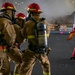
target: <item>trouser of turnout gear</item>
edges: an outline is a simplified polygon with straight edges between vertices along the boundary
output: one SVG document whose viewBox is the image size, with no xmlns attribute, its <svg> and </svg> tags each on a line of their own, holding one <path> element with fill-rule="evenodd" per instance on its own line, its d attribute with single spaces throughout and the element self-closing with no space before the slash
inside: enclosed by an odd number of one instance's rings
<svg viewBox="0 0 75 75">
<path fill-rule="evenodd" d="M 18 47 L 10 47 L 6 52 L 8 55 L 13 61 L 17 63 L 21 63 L 22 62 L 21 58 L 22 56 L 22 54 L 19 48 L 18 50 Z"/>
<path fill-rule="evenodd" d="M 6 47 L 4 46 L 0 46 L 0 75 L 10 75 L 10 63 L 8 55 L 6 53 Z"/>
<path fill-rule="evenodd" d="M 21 63 L 23 62 L 17 62 L 19 63 L 15 62 L 13 63 L 15 64 L 14 73 L 12 74 L 16 75 L 20 75 L 20 71 Z M 21 53 L 23 54 L 22 51 Z"/>
<path fill-rule="evenodd" d="M 14 62 L 15 63 L 14 74 L 15 75 L 20 75 L 20 71 L 21 63 L 23 62 L 18 63 Z M 23 52 L 21 52 L 22 54 L 23 56 Z"/>
<path fill-rule="evenodd" d="M 31 75 L 33 67 L 37 59 L 38 59 L 42 67 L 43 71 L 43 75 L 51 75 L 50 67 L 50 63 L 47 55 L 45 54 L 36 53 L 32 51 L 27 48 L 24 53 L 22 57 L 22 62 L 20 71 L 20 75 Z"/>
<path fill-rule="evenodd" d="M 19 75 L 19 74 L 20 70 L 19 72 L 20 68 L 20 65 L 22 61 L 22 57 L 21 59 L 22 55 L 22 53 L 19 48 L 15 46 L 16 47 L 10 47 L 8 51 L 7 52 L 8 56 L 11 58 L 15 65 L 14 74 L 15 75 Z"/>
<path fill-rule="evenodd" d="M 21 63 L 15 63 L 14 74 L 15 75 L 20 75 L 20 71 Z"/>
</svg>

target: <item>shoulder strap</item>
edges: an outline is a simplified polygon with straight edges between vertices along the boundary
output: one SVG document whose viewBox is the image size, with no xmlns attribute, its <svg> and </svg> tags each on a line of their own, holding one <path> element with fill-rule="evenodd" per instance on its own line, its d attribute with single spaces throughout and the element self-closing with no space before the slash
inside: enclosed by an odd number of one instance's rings
<svg viewBox="0 0 75 75">
<path fill-rule="evenodd" d="M 35 38 L 39 37 L 38 36 L 38 32 L 37 27 L 38 22 L 35 22 L 37 21 L 32 18 L 29 19 L 35 23 L 34 28 L 35 26 L 34 35 L 35 33 Z"/>
<path fill-rule="evenodd" d="M 31 20 L 36 24 L 39 22 L 35 22 L 37 21 L 32 18 L 28 19 Z"/>
<path fill-rule="evenodd" d="M 35 29 L 37 29 L 37 24 L 40 23 L 35 20 L 36 19 L 31 18 L 28 20 L 32 20 L 35 24 Z M 45 18 L 41 18 L 40 21 L 40 22 L 45 20 Z"/>
<path fill-rule="evenodd" d="M 30 17 L 26 17 L 26 21 L 30 20 L 34 21 L 36 24 L 39 23 L 35 21 L 37 20 L 34 20 L 34 19 Z M 44 21 L 45 19 L 46 18 L 41 18 L 40 21 Z"/>
</svg>

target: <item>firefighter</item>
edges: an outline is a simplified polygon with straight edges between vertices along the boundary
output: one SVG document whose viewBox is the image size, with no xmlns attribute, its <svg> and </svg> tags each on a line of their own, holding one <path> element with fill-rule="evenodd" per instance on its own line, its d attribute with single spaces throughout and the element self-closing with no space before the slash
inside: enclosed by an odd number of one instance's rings
<svg viewBox="0 0 75 75">
<path fill-rule="evenodd" d="M 22 37 L 20 32 L 21 28 L 20 26 L 19 26 L 22 22 L 22 25 L 24 21 L 20 20 L 16 19 L 15 21 L 15 19 L 11 22 L 13 22 L 13 26 L 16 33 L 16 37 L 14 45 L 14 47 L 11 47 L 9 51 L 7 51 L 8 56 L 15 62 L 17 63 L 21 63 L 22 62 L 21 59 L 22 54 L 20 50 L 20 44 L 23 42 L 24 38 Z M 18 23 L 17 22 L 16 24 L 17 20 L 19 21 Z M 19 23 L 21 23 L 19 24 L 17 24 Z M 23 16 L 22 15 L 22 17 L 23 17 Z"/>
<path fill-rule="evenodd" d="M 21 28 L 22 29 L 24 25 L 26 16 L 24 15 L 26 14 L 24 14 L 20 12 L 21 13 L 16 14 L 16 22 Z"/>
<path fill-rule="evenodd" d="M 19 32 L 21 32 L 19 30 L 21 30 L 23 27 L 24 26 L 25 20 L 26 17 L 25 14 L 21 13 L 16 14 L 16 20 L 15 21 L 16 21 L 16 24 L 14 25 L 14 28 L 15 28 L 16 34 L 18 36 L 16 37 L 16 43 L 15 44 L 20 49 L 20 46 L 23 41 L 24 38 L 21 37 L 21 35 L 19 35 Z M 20 71 L 20 66 L 21 66 L 20 63 L 17 63 L 15 62 L 15 69 L 14 69 L 14 75 L 18 75 Z M 21 53 L 23 53 L 21 52 Z M 16 58 L 16 56 L 15 57 Z M 21 37 L 21 38 L 20 37 Z M 15 50 L 16 51 L 16 50 Z"/>
<path fill-rule="evenodd" d="M 26 23 L 25 21 L 25 25 L 21 31 L 22 36 L 28 39 L 28 43 L 29 43 L 28 47 L 24 52 L 23 56 L 22 57 L 22 62 L 20 71 L 20 75 L 31 75 L 33 67 L 37 59 L 38 59 L 42 67 L 43 71 L 43 75 L 51 75 L 50 64 L 50 60 L 49 62 L 48 55 L 49 51 L 47 51 L 51 49 L 49 48 L 47 43 L 48 39 L 50 33 L 49 24 L 45 19 L 46 18 L 42 18 L 40 15 L 42 12 L 39 5 L 36 3 L 31 3 L 28 7 L 28 13 L 30 13 L 31 17 Z"/>
<path fill-rule="evenodd" d="M 8 2 L 5 2 L 4 4 L 3 2 L 0 12 L 2 12 L 0 15 L 0 71 L 2 75 L 10 75 L 10 65 L 9 58 L 6 52 L 7 51 L 9 51 L 9 48 L 12 47 L 13 47 L 15 41 L 16 35 L 14 28 L 12 24 L 12 20 L 16 10 L 15 11 L 15 7 L 13 6 L 14 5 Z"/>
<path fill-rule="evenodd" d="M 20 45 L 23 41 L 25 39 L 21 36 L 20 31 L 23 26 L 25 22 L 25 15 L 23 13 L 19 13 L 16 15 L 16 19 L 13 21 L 13 25 L 16 33 L 16 39 L 14 45 L 14 47 L 12 49 L 11 47 L 8 53 L 7 51 L 7 53 L 11 59 L 12 59 L 15 64 L 14 75 L 20 74 L 19 73 L 20 65 L 22 61 L 21 59 L 22 55 L 22 53 L 20 49 Z"/>
</svg>

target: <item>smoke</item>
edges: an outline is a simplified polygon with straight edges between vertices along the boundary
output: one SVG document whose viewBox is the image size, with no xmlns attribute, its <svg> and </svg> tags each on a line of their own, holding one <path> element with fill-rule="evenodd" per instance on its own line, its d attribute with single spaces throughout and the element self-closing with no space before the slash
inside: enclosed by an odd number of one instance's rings
<svg viewBox="0 0 75 75">
<path fill-rule="evenodd" d="M 26 0 L 25 2 L 24 0 L 24 5 L 20 6 L 23 7 L 22 10 L 22 11 L 26 13 L 26 8 L 24 11 L 23 9 L 27 7 L 29 4 L 34 2 L 39 4 L 41 8 L 42 12 L 43 10 L 42 16 L 45 16 L 47 18 L 57 17 L 66 15 L 70 15 L 74 10 L 74 9 L 70 3 L 69 4 L 68 0 Z"/>
<path fill-rule="evenodd" d="M 14 0 L 16 1 L 10 0 L 6 0 L 12 3 L 16 6 L 17 12 L 18 14 L 18 12 L 22 12 L 26 14 L 27 14 L 26 9 L 29 4 L 34 2 L 39 4 L 41 8 L 42 12 L 43 10 L 42 16 L 47 17 L 45 18 L 49 19 L 53 17 L 57 17 L 66 15 L 70 15 L 74 10 L 74 9 L 70 3 L 69 4 L 69 0 Z"/>
<path fill-rule="evenodd" d="M 46 2 L 43 2 L 39 3 L 44 13 L 42 14 L 44 15 L 48 18 L 53 17 L 57 17 L 66 15 L 70 15 L 74 10 L 72 6 L 69 4 L 68 0 L 46 0 Z"/>
</svg>

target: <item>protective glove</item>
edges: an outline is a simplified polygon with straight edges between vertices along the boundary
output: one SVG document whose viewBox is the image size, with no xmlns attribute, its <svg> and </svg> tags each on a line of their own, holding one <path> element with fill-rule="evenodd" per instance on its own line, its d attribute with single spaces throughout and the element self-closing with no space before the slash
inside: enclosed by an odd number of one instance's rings
<svg viewBox="0 0 75 75">
<path fill-rule="evenodd" d="M 51 50 L 51 48 L 49 47 L 46 53 L 47 56 Z"/>
</svg>

